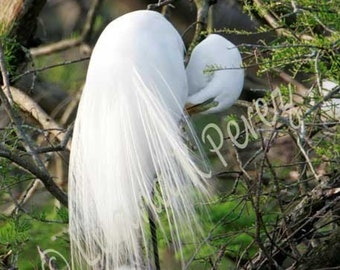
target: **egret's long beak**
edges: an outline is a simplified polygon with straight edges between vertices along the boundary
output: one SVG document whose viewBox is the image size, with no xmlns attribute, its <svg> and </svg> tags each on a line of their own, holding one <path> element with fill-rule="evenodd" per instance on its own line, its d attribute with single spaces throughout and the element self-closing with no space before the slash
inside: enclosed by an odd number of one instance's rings
<svg viewBox="0 0 340 270">
<path fill-rule="evenodd" d="M 185 104 L 185 110 L 190 116 L 194 114 L 197 114 L 198 113 L 203 111 L 199 108 L 201 104 L 194 105 L 190 103 L 186 103 L 188 104 Z"/>
<path fill-rule="evenodd" d="M 211 108 L 216 107 L 218 104 L 218 102 L 213 100 L 215 99 L 213 98 L 207 100 L 202 103 L 196 104 L 187 103 L 185 106 L 185 109 L 186 111 L 190 116 L 196 114 L 204 112 L 210 109 Z"/>
</svg>

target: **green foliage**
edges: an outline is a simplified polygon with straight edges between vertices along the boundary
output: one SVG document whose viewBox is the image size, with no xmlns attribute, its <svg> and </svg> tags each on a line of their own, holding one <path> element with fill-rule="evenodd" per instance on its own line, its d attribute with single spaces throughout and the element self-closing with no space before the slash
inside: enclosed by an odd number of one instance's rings
<svg viewBox="0 0 340 270">
<path fill-rule="evenodd" d="M 66 218 L 65 214 L 65 210 L 58 209 L 54 210 L 54 207 L 48 207 L 39 214 L 33 214 L 29 216 L 21 213 L 9 218 L 3 215 L 0 219 L 0 250 L 1 254 L 7 254 L 10 250 L 12 254 L 11 259 L 11 265 L 17 265 L 21 270 L 24 269 L 30 270 L 41 265 L 41 260 L 37 248 L 38 246 L 45 250 L 54 250 L 59 252 L 64 257 L 67 262 L 69 258 L 67 230 L 65 224 L 57 220 L 60 215 Z M 57 262 L 61 265 L 66 263 L 63 258 L 57 258 Z"/>
<path fill-rule="evenodd" d="M 250 136 L 249 141 L 258 147 L 258 155 L 253 155 L 252 149 L 245 149 L 251 162 L 242 167 L 246 163 L 240 149 L 221 150 L 224 156 L 236 164 L 234 174 L 225 181 L 224 185 L 235 186 L 230 194 L 223 193 L 208 206 L 210 214 L 201 213 L 203 235 L 208 237 L 199 240 L 203 245 L 185 243 L 183 250 L 185 258 L 189 260 L 199 247 L 191 269 L 211 269 L 211 261 L 217 260 L 222 250 L 224 252 L 218 269 L 234 269 L 238 261 L 250 259 L 259 251 L 267 238 L 279 225 L 281 221 L 288 222 L 287 215 L 317 183 L 313 177 L 313 170 L 324 170 L 327 177 L 339 169 L 340 155 L 340 126 L 334 117 L 323 111 L 322 107 L 326 102 L 321 83 L 326 79 L 339 84 L 340 80 L 340 6 L 338 1 L 319 1 L 311 0 L 285 1 L 262 0 L 262 4 L 244 0 L 243 10 L 261 23 L 256 33 L 277 33 L 272 41 L 261 40 L 257 44 L 240 46 L 244 54 L 245 68 L 257 66 L 259 75 L 277 78 L 282 70 L 308 89 L 308 93 L 300 103 L 295 102 L 294 106 L 299 109 L 303 125 L 296 128 L 289 125 L 289 120 L 282 110 L 274 111 L 274 101 L 269 90 L 262 98 L 265 104 L 260 104 L 260 110 L 266 105 L 271 109 L 267 116 L 268 120 L 273 119 L 275 113 L 280 115 L 272 127 L 261 125 L 261 119 L 258 112 L 252 112 L 252 121 L 260 138 Z M 41 204 L 34 204 L 10 214 L 0 216 L 0 268 L 4 254 L 11 254 L 9 264 L 23 269 L 38 269 L 41 264 L 37 248 L 57 250 L 69 262 L 69 245 L 67 233 L 68 211 L 63 207 L 55 207 L 53 198 L 49 197 Z M 22 194 L 33 180 L 31 175 L 17 167 L 7 159 L 0 158 L 0 198 L 4 205 L 12 202 L 17 194 Z M 58 84 L 64 89 L 72 91 L 80 88 L 85 78 L 87 63 L 80 65 L 63 65 L 54 69 L 47 68 L 39 74 L 45 81 Z M 267 154 L 271 152 L 271 147 L 275 142 L 276 137 L 292 137 L 296 148 L 290 164 L 284 164 L 283 160 L 273 160 Z M 5 50 L 6 67 L 11 74 L 15 72 L 15 51 L 20 47 L 16 41 L 5 36 L 0 36 Z M 14 130 L 11 126 L 0 131 L 0 141 L 10 149 L 17 150 L 22 148 L 22 143 L 15 134 Z M 35 66 L 42 67 L 64 62 L 70 55 L 64 52 L 35 59 Z M 279 82 L 277 86 L 282 96 L 282 101 L 285 105 L 290 102 L 290 94 L 299 95 L 297 87 L 292 84 Z M 249 35 L 255 34 L 249 31 L 230 29 L 215 29 L 215 32 Z M 241 130 L 245 128 L 237 114 L 231 114 L 224 117 L 222 125 L 232 120 L 240 124 Z M 158 230 L 160 253 L 165 255 L 167 239 L 163 238 L 162 231 Z M 218 65 L 206 66 L 204 72 L 208 77 L 224 68 Z M 102 29 L 106 19 L 98 16 L 93 30 Z M 169 229 L 165 214 L 162 218 L 162 229 L 169 235 Z M 28 135 L 35 139 L 36 133 L 33 128 L 24 127 Z M 207 122 L 220 124 L 215 116 L 208 116 Z M 218 134 L 213 130 L 210 135 L 214 142 L 218 141 Z M 160 209 L 165 208 L 157 195 L 156 200 Z M 203 121 L 198 124 L 198 134 L 204 127 Z M 298 173 L 297 179 L 290 179 L 290 173 Z M 297 116 L 291 121 L 298 126 Z M 240 141 L 244 141 L 245 132 L 240 137 Z M 322 232 L 327 233 L 328 227 L 324 227 Z M 208 103 L 207 108 L 216 104 Z M 233 151 L 232 159 L 228 154 Z M 300 192 L 304 187 L 306 193 Z M 268 20 L 269 15 L 274 22 Z"/>
<path fill-rule="evenodd" d="M 6 246 L 10 246 L 16 248 L 20 246 L 29 239 L 29 231 L 32 227 L 32 225 L 28 219 L 21 216 L 17 216 L 19 217 L 14 217 L 10 219 L 9 219 L 2 217 L 1 220 L 0 237 L 0 241 L 1 245 Z"/>
<path fill-rule="evenodd" d="M 286 68 L 288 65 L 293 75 L 301 72 L 312 74 L 318 73 L 322 74 L 322 78 L 334 79 L 339 80 L 338 73 L 340 66 L 339 54 L 340 48 L 340 23 L 338 19 L 339 9 L 339 4 L 335 1 L 323 1 L 319 2 L 314 0 L 300 1 L 295 1 L 295 6 L 293 6 L 291 1 L 274 1 L 268 0 L 263 2 L 263 6 L 246 4 L 243 9 L 253 16 L 261 16 L 265 17 L 266 13 L 274 14 L 273 16 L 276 21 L 277 28 L 276 29 L 280 34 L 272 43 L 265 47 L 266 52 L 264 61 L 260 66 L 260 72 L 266 72 L 270 71 L 274 68 Z M 265 27 L 268 32 L 274 30 L 269 26 L 261 26 L 260 33 Z"/>
<path fill-rule="evenodd" d="M 1 36 L 0 34 L 0 40 L 2 44 L 4 50 L 5 58 L 5 65 L 8 72 L 8 73 L 13 74 L 15 71 L 17 67 L 15 64 L 16 64 L 16 58 L 15 54 L 17 51 L 17 50 L 21 49 L 21 46 L 16 40 L 5 35 Z"/>
<path fill-rule="evenodd" d="M 220 70 L 224 70 L 226 68 L 220 65 L 214 64 L 211 65 L 207 65 L 203 71 L 204 74 L 210 76 L 214 74 L 214 72 L 216 72 Z"/>
<path fill-rule="evenodd" d="M 56 211 L 58 218 L 59 220 L 60 218 L 61 223 L 63 223 L 67 224 L 69 219 L 68 212 L 68 210 L 64 207 L 59 207 L 61 208 L 57 208 L 57 213 Z"/>
<path fill-rule="evenodd" d="M 26 242 L 29 241 L 32 225 L 30 221 L 26 218 L 21 216 L 16 216 L 12 217 L 0 216 L 0 254 L 12 254 L 11 258 L 8 261 L 8 265 L 16 265 L 16 258 L 22 251 Z M 0 266 L 2 263 L 0 260 Z"/>
<path fill-rule="evenodd" d="M 44 250 L 53 250 L 59 252 L 62 256 L 56 257 L 56 261 L 60 267 L 66 264 L 64 260 L 69 261 L 69 245 L 68 239 L 67 228 L 66 224 L 60 223 L 58 222 L 57 215 L 55 210 L 52 206 L 51 208 L 46 210 L 44 216 L 48 218 L 49 222 L 40 221 L 35 219 L 31 221 L 32 225 L 30 232 L 30 236 L 29 240 L 23 248 L 21 253 L 18 259 L 18 263 L 19 269 L 25 269 L 29 270 L 35 267 L 38 268 L 41 264 L 41 259 L 38 252 L 37 247 L 39 247 Z"/>
</svg>

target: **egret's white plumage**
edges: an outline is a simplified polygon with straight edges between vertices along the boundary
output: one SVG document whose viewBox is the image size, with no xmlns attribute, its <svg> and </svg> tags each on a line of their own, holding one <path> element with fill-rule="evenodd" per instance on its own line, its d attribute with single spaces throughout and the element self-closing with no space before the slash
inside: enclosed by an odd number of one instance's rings
<svg viewBox="0 0 340 270">
<path fill-rule="evenodd" d="M 328 116 L 333 118 L 337 120 L 340 120 L 340 98 L 332 98 L 328 100 L 324 102 L 323 101 L 322 108 L 321 106 L 323 112 L 327 114 Z M 323 80 L 322 83 L 322 94 L 324 97 L 330 92 L 339 87 L 339 84 L 338 84 L 333 81 L 327 80 Z"/>
<path fill-rule="evenodd" d="M 147 212 L 160 226 L 159 200 L 154 198 L 154 193 L 161 198 L 170 230 L 173 247 L 181 252 L 181 236 L 188 235 L 193 239 L 196 232 L 200 230 L 195 213 L 194 206 L 196 199 L 202 201 L 208 193 L 207 188 L 207 173 L 201 171 L 201 162 L 188 148 L 182 139 L 178 124 L 181 118 L 187 121 L 182 109 L 187 101 L 197 104 L 213 98 L 218 102 L 218 106 L 207 112 L 220 111 L 235 102 L 239 95 L 243 84 L 243 72 L 241 68 L 241 58 L 236 47 L 225 39 L 217 35 L 210 35 L 194 49 L 186 71 L 183 58 L 184 46 L 181 38 L 175 29 L 161 14 L 150 11 L 137 11 L 122 16 L 108 25 L 101 35 L 92 53 L 85 84 L 75 123 L 69 170 L 69 203 L 71 251 L 73 267 L 100 269 L 149 269 L 151 264 L 148 253 Z M 217 71 L 207 76 L 203 72 L 207 66 L 212 65 L 236 69 Z M 188 85 L 190 89 L 190 97 L 188 101 Z M 188 123 L 189 131 L 195 136 Z"/>
<path fill-rule="evenodd" d="M 108 25 L 101 35 L 93 51 L 75 123 L 69 170 L 69 204 L 70 222 L 69 226 L 73 266 L 81 264 L 81 269 L 89 268 L 110 270 L 120 268 L 147 269 L 147 236 L 145 223 L 146 209 L 150 210 L 156 221 L 159 221 L 159 211 L 152 197 L 152 191 L 156 177 L 159 184 L 159 192 L 163 200 L 174 246 L 180 251 L 181 243 L 181 234 L 194 234 L 199 227 L 194 210 L 195 197 L 207 193 L 205 175 L 201 172 L 181 137 L 177 123 L 183 115 L 183 109 L 188 93 L 187 79 L 183 62 L 184 45 L 181 38 L 172 25 L 161 14 L 151 11 L 137 11 L 122 16 Z"/>
<path fill-rule="evenodd" d="M 212 100 L 218 104 L 203 113 L 215 113 L 226 109 L 232 105 L 239 97 L 243 88 L 244 76 L 244 71 L 242 67 L 242 59 L 238 48 L 232 43 L 223 37 L 217 34 L 209 34 L 207 38 L 198 44 L 194 49 L 186 69 L 189 89 L 189 97 L 187 102 L 192 105 L 202 104 L 208 100 Z M 215 69 L 217 70 L 209 73 L 209 69 Z"/>
</svg>

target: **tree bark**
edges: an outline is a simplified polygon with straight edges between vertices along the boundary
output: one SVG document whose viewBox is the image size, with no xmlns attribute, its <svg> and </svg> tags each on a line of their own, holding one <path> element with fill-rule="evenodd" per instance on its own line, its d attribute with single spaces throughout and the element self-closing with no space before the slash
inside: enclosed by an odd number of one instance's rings
<svg viewBox="0 0 340 270">
<path fill-rule="evenodd" d="M 9 55 L 7 64 L 9 72 L 12 73 L 20 68 L 27 62 L 28 55 L 25 49 L 35 44 L 34 36 L 37 26 L 37 18 L 41 10 L 45 4 L 47 0 L 0 0 L 0 39 L 4 46 L 5 50 L 5 54 Z"/>
</svg>

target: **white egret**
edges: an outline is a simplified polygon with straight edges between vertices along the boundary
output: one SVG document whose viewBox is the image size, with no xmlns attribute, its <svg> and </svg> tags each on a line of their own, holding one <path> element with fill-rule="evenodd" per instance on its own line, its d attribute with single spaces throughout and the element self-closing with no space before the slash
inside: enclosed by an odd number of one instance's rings
<svg viewBox="0 0 340 270">
<path fill-rule="evenodd" d="M 318 97 L 315 92 L 311 92 L 311 99 L 310 103 L 312 111 L 310 110 L 307 111 L 308 114 L 317 108 L 321 108 L 321 120 L 324 122 L 332 122 L 332 120 L 340 121 L 340 98 L 338 98 L 338 95 L 340 87 L 336 82 L 327 79 L 321 80 L 321 90 Z M 316 89 L 312 88 L 310 89 L 316 91 Z"/>
<path fill-rule="evenodd" d="M 323 112 L 327 114 L 328 116 L 333 118 L 337 120 L 340 120 L 340 98 L 331 98 L 325 101 L 324 101 L 321 107 Z M 335 92 L 339 93 L 339 84 L 338 84 L 333 81 L 327 80 L 323 80 L 321 86 L 322 84 L 322 94 L 324 98 L 331 92 Z M 338 94 L 335 96 L 339 96 Z"/>
<path fill-rule="evenodd" d="M 137 11 L 122 16 L 109 24 L 98 39 L 92 54 L 75 124 L 69 167 L 69 205 L 72 266 L 81 265 L 81 268 L 108 269 L 149 269 L 146 222 L 145 217 L 148 211 L 154 218 L 156 223 L 160 224 L 159 203 L 153 196 L 153 192 L 158 192 L 162 199 L 171 233 L 172 243 L 177 251 L 181 251 L 181 234 L 190 234 L 194 236 L 199 227 L 194 208 L 195 199 L 202 200 L 207 194 L 207 174 L 200 169 L 196 162 L 196 158 L 183 141 L 178 126 L 179 119 L 184 118 L 183 108 L 188 96 L 188 86 L 183 56 L 184 46 L 181 38 L 175 29 L 161 14 L 151 11 Z M 202 69 L 197 75 L 197 81 L 204 74 Z M 154 189 L 156 178 L 158 185 Z"/>
<path fill-rule="evenodd" d="M 186 69 L 189 89 L 189 97 L 187 102 L 192 105 L 199 105 L 207 102 L 211 102 L 210 108 L 202 113 L 213 113 L 220 112 L 228 108 L 236 102 L 240 95 L 243 87 L 244 77 L 244 71 L 242 67 L 242 60 L 241 55 L 237 47 L 232 43 L 220 35 L 214 34 L 210 34 L 207 38 L 197 45 L 194 49 Z"/>
</svg>

